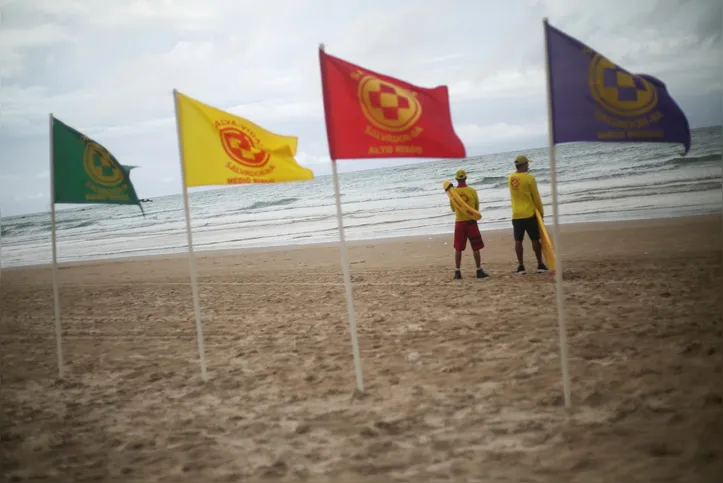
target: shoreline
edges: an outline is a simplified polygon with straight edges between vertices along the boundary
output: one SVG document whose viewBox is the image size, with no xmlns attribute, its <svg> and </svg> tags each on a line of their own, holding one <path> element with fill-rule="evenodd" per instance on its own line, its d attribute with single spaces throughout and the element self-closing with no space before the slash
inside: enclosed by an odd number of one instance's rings
<svg viewBox="0 0 723 483">
<path fill-rule="evenodd" d="M 388 171 L 400 167 L 407 167 L 413 165 L 421 165 L 439 163 L 453 163 L 458 164 L 478 160 L 484 158 L 490 158 L 498 156 L 507 156 L 511 159 L 523 151 L 531 151 L 548 150 L 549 145 L 542 146 L 526 146 L 498 152 L 488 151 L 472 155 L 462 159 L 438 158 L 399 158 L 401 164 L 394 166 L 383 166 L 368 168 L 362 167 L 358 169 L 339 169 L 339 175 L 345 175 L 378 171 Z M 27 212 L 3 216 L 0 220 L 41 215 L 51 216 L 49 211 L 41 210 L 42 211 Z M 182 196 L 182 192 L 169 194 L 144 196 L 144 199 L 155 201 Z M 199 193 L 218 191 L 222 191 L 239 185 L 227 185 L 208 189 L 189 191 L 189 196 Z M 62 204 L 56 208 L 56 212 L 71 210 L 87 206 L 87 204 Z M 691 127 L 691 131 L 698 131 L 718 129 L 723 129 L 723 124 L 713 124 L 704 126 Z M 556 149 L 570 149 L 575 143 L 558 145 Z M 315 179 L 331 177 L 330 173 L 315 174 Z M 451 182 L 454 173 L 450 173 L 449 177 Z M 542 163 L 546 169 L 550 166 L 546 163 Z"/>
<path fill-rule="evenodd" d="M 723 220 L 721 215 L 707 214 L 637 219 L 628 219 L 608 221 L 568 222 L 559 224 L 561 234 L 572 231 L 577 232 L 593 231 L 605 227 L 613 230 L 635 225 L 641 228 L 650 228 L 670 225 L 695 223 L 708 219 L 713 223 L 719 223 L 723 234 Z M 194 255 L 197 261 L 204 259 L 214 259 L 220 257 L 236 257 L 248 254 L 267 254 L 292 251 L 294 252 L 339 247 L 339 240 L 328 242 L 317 242 L 251 247 L 209 249 L 205 250 L 194 247 Z M 144 255 L 133 255 L 58 262 L 58 268 L 68 269 L 74 267 L 137 262 L 188 259 L 188 248 L 179 251 Z M 381 237 L 346 241 L 347 247 L 352 250 L 362 246 L 391 244 L 427 240 L 435 243 L 448 241 L 450 252 L 453 232 L 451 228 L 447 233 L 424 235 L 409 235 Z M 480 224 L 480 230 L 484 238 L 509 236 L 511 241 L 512 228 L 496 228 L 485 230 L 484 224 Z M 33 264 L 2 267 L 3 272 L 30 270 L 43 270 L 52 268 L 52 263 Z M 547 232 L 552 237 L 551 223 L 546 223 Z M 530 251 L 529 242 L 526 237 L 526 250 Z M 561 244 L 565 249 L 565 241 L 563 237 Z"/>
</svg>

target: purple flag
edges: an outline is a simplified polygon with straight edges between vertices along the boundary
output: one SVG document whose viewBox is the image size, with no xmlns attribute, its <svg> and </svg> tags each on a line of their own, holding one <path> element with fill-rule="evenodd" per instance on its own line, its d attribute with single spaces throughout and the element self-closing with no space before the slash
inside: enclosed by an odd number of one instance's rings
<svg viewBox="0 0 723 483">
<path fill-rule="evenodd" d="M 549 66 L 549 81 L 551 92 L 553 134 L 554 144 L 583 141 L 612 142 L 644 142 L 683 143 L 686 155 L 690 147 L 690 130 L 686 116 L 669 94 L 663 82 L 651 76 L 643 74 L 632 74 L 572 37 L 544 22 Z"/>
</svg>

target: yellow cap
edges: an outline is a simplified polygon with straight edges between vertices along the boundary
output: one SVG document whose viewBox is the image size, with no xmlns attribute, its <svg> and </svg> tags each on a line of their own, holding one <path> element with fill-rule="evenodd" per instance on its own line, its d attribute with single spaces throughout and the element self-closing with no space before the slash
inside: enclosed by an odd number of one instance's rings
<svg viewBox="0 0 723 483">
<path fill-rule="evenodd" d="M 516 157 L 515 161 L 515 165 L 517 165 L 529 163 L 532 162 L 524 155 L 520 155 Z"/>
<path fill-rule="evenodd" d="M 454 177 L 458 180 L 463 180 L 467 178 L 467 177 L 466 173 L 464 169 L 458 169 L 456 173 L 456 177 Z"/>
</svg>

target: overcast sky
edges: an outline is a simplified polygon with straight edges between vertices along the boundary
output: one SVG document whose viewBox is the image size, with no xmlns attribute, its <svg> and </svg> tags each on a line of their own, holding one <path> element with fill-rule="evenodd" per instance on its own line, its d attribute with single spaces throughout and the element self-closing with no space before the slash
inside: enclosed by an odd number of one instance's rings
<svg viewBox="0 0 723 483">
<path fill-rule="evenodd" d="M 105 145 L 123 164 L 138 165 L 131 178 L 140 197 L 148 198 L 181 192 L 180 175 L 171 89 L 175 88 L 202 101 L 247 118 L 277 133 L 299 136 L 299 162 L 321 176 L 330 170 L 321 97 L 317 46 L 322 41 L 330 54 L 422 86 L 449 85 L 455 127 L 471 155 L 546 145 L 547 126 L 543 69 L 542 18 L 632 71 L 654 75 L 664 81 L 689 118 L 692 128 L 722 123 L 723 51 L 721 37 L 723 18 L 720 0 L 494 0 L 41 0 L 0 0 L 0 209 L 4 216 L 48 210 L 48 112 Z M 392 164 L 399 161 L 340 161 L 341 171 Z"/>
</svg>

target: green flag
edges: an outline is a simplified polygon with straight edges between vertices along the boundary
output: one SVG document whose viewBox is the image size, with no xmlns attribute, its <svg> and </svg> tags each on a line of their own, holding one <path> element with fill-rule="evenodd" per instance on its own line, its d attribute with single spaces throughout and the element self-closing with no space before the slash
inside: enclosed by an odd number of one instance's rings
<svg viewBox="0 0 723 483">
<path fill-rule="evenodd" d="M 53 118 L 52 135 L 53 179 L 55 195 L 54 203 L 94 203 L 117 204 L 135 204 L 142 208 L 130 179 L 130 170 L 136 166 L 122 166 L 106 148 L 57 119 Z"/>
</svg>

